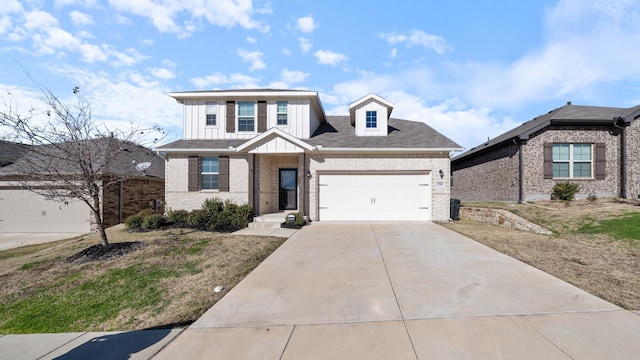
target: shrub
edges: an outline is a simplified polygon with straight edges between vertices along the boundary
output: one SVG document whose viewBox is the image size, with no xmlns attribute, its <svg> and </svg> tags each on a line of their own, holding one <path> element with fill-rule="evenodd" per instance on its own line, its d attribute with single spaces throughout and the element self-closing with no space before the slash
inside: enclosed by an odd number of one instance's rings
<svg viewBox="0 0 640 360">
<path fill-rule="evenodd" d="M 167 219 L 171 222 L 177 225 L 184 225 L 188 223 L 189 213 L 188 211 L 184 210 L 169 210 L 167 213 Z"/>
<path fill-rule="evenodd" d="M 187 219 L 187 224 L 191 226 L 202 228 L 206 228 L 208 221 L 208 217 L 206 211 L 202 209 L 197 209 L 190 212 Z"/>
<path fill-rule="evenodd" d="M 575 183 L 567 182 L 559 182 L 554 185 L 553 190 L 553 197 L 557 199 L 569 201 L 573 199 L 575 195 L 579 190 L 579 185 Z"/>
<path fill-rule="evenodd" d="M 137 229 L 141 227 L 143 222 L 143 217 L 136 214 L 137 215 L 132 215 L 126 218 L 125 221 L 125 225 L 130 229 Z"/>
<path fill-rule="evenodd" d="M 147 208 L 149 209 L 145 209 L 141 210 L 137 213 L 135 214 L 143 218 L 148 216 L 156 214 L 156 213 L 153 209 Z"/>
<path fill-rule="evenodd" d="M 153 214 L 147 216 L 143 218 L 142 227 L 146 230 L 152 230 L 157 229 L 161 227 L 166 224 L 166 219 L 161 215 L 157 214 Z"/>
<path fill-rule="evenodd" d="M 304 216 L 299 212 L 295 213 L 288 214 L 285 217 L 284 223 L 284 227 L 289 228 L 296 228 L 298 229 L 305 225 L 306 225 L 306 220 Z M 293 224 L 289 223 L 288 216 L 289 215 L 293 215 L 295 218 Z"/>
<path fill-rule="evenodd" d="M 209 226 L 212 230 L 224 232 L 231 232 L 239 230 L 248 226 L 248 223 L 252 220 L 253 214 L 253 208 L 247 204 L 239 205 L 226 200 L 222 211 L 214 218 L 211 221 Z"/>
</svg>

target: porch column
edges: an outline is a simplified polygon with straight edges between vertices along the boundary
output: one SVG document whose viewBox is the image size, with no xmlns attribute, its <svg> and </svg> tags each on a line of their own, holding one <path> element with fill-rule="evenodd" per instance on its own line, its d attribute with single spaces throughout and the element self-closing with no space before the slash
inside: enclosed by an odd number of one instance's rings
<svg viewBox="0 0 640 360">
<path fill-rule="evenodd" d="M 305 163 L 305 154 L 301 152 L 298 156 L 298 168 L 297 172 L 298 176 L 297 183 L 298 181 L 298 210 L 302 215 L 306 215 L 305 212 L 305 186 L 306 182 Z"/>
<path fill-rule="evenodd" d="M 255 188 L 254 190 L 255 182 L 255 155 L 251 153 L 247 154 L 248 168 L 249 169 L 248 176 L 248 203 L 254 210 L 254 214 L 257 215 L 259 209 L 257 209 L 254 199 L 255 199 Z"/>
</svg>

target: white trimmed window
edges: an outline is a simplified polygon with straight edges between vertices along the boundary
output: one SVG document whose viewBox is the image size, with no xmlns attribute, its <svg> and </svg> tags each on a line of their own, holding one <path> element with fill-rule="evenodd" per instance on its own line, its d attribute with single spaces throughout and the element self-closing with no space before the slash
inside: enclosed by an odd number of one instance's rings
<svg viewBox="0 0 640 360">
<path fill-rule="evenodd" d="M 366 111 L 366 128 L 377 128 L 377 112 L 375 111 Z"/>
<path fill-rule="evenodd" d="M 277 104 L 277 125 L 287 125 L 288 123 L 288 110 L 287 112 L 288 103 L 285 101 L 278 101 Z"/>
<path fill-rule="evenodd" d="M 593 148 L 592 144 L 570 143 L 555 143 L 552 150 L 553 158 L 553 178 L 593 178 Z"/>
<path fill-rule="evenodd" d="M 219 189 L 219 161 L 218 157 L 203 157 L 201 161 L 201 189 Z"/>
<path fill-rule="evenodd" d="M 238 132 L 251 132 L 255 131 L 255 102 L 238 102 Z"/>
<path fill-rule="evenodd" d="M 213 101 L 207 101 L 206 103 L 205 101 L 206 113 L 206 125 L 209 126 L 217 126 L 217 102 Z"/>
</svg>

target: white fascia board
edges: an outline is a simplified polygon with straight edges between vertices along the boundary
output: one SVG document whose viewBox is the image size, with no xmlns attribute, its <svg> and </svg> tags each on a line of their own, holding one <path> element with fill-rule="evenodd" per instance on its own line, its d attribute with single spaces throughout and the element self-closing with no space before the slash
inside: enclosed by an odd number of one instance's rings
<svg viewBox="0 0 640 360">
<path fill-rule="evenodd" d="M 317 152 L 355 152 L 353 153 L 362 152 L 377 152 L 381 153 L 388 152 L 394 153 L 403 152 L 408 152 L 412 153 L 421 152 L 437 152 L 462 151 L 464 148 L 337 148 L 321 147 L 317 147 Z"/>
<path fill-rule="evenodd" d="M 243 151 L 252 146 L 263 140 L 268 138 L 273 135 L 280 137 L 306 150 L 311 151 L 315 148 L 314 147 L 303 141 L 283 131 L 276 128 L 272 128 L 267 131 L 253 138 L 248 141 L 237 147 L 237 152 Z"/>
<path fill-rule="evenodd" d="M 317 97 L 318 93 L 314 91 L 290 91 L 286 90 L 280 91 L 253 91 L 249 90 L 247 91 L 204 91 L 182 92 L 172 92 L 168 94 L 172 97 L 177 99 L 196 98 L 194 99 L 203 98 L 242 98 L 246 97 L 255 98 L 286 97 L 292 98 L 301 97 L 305 98 L 308 97 Z"/>
<path fill-rule="evenodd" d="M 199 154 L 206 153 L 235 153 L 237 148 L 223 148 L 219 149 L 209 148 L 173 148 L 171 149 L 154 149 L 155 152 L 160 155 L 163 153 L 171 154 L 172 153 L 184 154 L 187 153 L 195 153 Z"/>
<path fill-rule="evenodd" d="M 365 96 L 360 99 L 355 101 L 349 105 L 349 108 L 353 108 L 356 107 L 361 104 L 370 99 L 372 99 L 387 107 L 388 108 L 393 109 L 394 105 L 394 104 L 372 93 L 369 93 L 371 94 Z"/>
</svg>

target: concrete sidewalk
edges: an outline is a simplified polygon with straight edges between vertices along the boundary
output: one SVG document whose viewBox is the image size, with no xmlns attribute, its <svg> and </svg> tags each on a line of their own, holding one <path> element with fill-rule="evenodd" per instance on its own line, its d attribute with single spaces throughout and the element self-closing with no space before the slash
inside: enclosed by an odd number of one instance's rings
<svg viewBox="0 0 640 360">
<path fill-rule="evenodd" d="M 547 359 L 635 359 L 640 352 L 640 316 L 602 300 L 547 274 L 437 225 L 428 223 L 316 223 L 301 229 L 195 323 L 167 346 L 154 359 L 432 359 L 476 358 Z"/>
<path fill-rule="evenodd" d="M 27 246 L 74 238 L 85 234 L 79 233 L 0 233 L 0 251 Z"/>
</svg>

